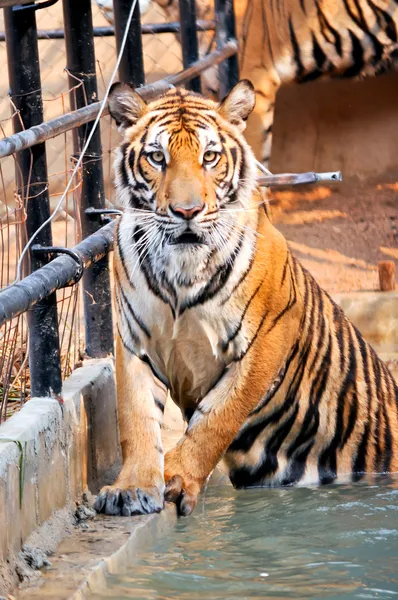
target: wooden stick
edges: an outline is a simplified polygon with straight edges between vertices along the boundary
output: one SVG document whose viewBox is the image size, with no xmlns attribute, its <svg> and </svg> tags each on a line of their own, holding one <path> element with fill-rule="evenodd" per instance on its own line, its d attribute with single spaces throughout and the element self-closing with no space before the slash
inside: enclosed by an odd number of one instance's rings
<svg viewBox="0 0 398 600">
<path fill-rule="evenodd" d="M 381 291 L 391 291 L 395 290 L 395 261 L 379 261 L 378 263 L 379 283 Z"/>
</svg>

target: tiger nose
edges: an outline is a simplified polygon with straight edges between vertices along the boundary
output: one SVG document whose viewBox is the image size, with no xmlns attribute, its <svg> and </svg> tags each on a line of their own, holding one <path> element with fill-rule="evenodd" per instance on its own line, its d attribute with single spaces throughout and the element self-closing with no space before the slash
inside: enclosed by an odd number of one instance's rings
<svg viewBox="0 0 398 600">
<path fill-rule="evenodd" d="M 191 220 L 203 210 L 205 204 L 196 204 L 192 206 L 182 206 L 176 205 L 174 206 L 170 205 L 170 209 L 173 214 L 178 217 L 187 220 Z"/>
</svg>

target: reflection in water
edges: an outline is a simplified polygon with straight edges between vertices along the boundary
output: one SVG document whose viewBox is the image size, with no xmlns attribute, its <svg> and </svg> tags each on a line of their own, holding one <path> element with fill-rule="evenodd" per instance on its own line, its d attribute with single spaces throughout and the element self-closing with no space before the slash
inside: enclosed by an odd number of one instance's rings
<svg viewBox="0 0 398 600">
<path fill-rule="evenodd" d="M 91 600 L 103 598 L 159 600 L 240 599 L 289 598 L 344 600 L 356 598 L 385 600 L 398 597 L 398 479 L 377 485 L 365 484 L 311 488 L 260 489 L 236 491 L 229 487 L 209 487 L 191 517 L 179 520 L 177 525 L 158 539 L 156 544 L 143 550 L 136 558 L 128 573 L 109 576 L 106 589 L 100 594 L 91 595 Z"/>
</svg>

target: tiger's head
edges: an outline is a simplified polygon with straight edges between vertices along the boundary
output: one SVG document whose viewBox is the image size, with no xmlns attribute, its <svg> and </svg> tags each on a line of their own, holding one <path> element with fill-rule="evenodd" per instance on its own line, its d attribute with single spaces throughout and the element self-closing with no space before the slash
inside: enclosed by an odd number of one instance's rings
<svg viewBox="0 0 398 600">
<path fill-rule="evenodd" d="M 256 182 L 256 166 L 254 156 L 242 135 L 246 119 L 254 108 L 255 96 L 252 84 L 244 79 L 236 85 L 220 105 L 197 94 L 181 89 L 172 89 L 157 100 L 147 103 L 129 86 L 120 83 L 114 84 L 109 97 L 109 111 L 124 134 L 124 139 L 117 151 L 115 162 L 115 180 L 119 203 L 124 209 L 124 221 L 129 220 L 140 252 L 151 260 L 156 270 L 169 271 L 169 277 L 176 276 L 185 286 L 208 277 L 211 271 L 228 258 L 242 239 L 245 226 L 253 225 L 254 214 L 250 209 Z"/>
</svg>

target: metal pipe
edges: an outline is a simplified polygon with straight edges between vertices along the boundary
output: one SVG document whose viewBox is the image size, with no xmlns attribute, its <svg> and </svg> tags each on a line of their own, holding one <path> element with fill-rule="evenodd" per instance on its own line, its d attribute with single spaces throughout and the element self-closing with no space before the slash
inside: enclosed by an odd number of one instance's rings
<svg viewBox="0 0 398 600">
<path fill-rule="evenodd" d="M 75 279 L 79 271 L 79 265 L 72 256 L 61 255 L 56 258 L 18 283 L 0 291 L 0 326 L 6 322 L 38 305 L 50 295 L 54 295 L 55 291 L 70 285 Z M 80 257 L 85 269 L 97 263 L 113 249 L 115 222 L 111 222 L 75 246 L 71 250 Z"/>
<path fill-rule="evenodd" d="M 64 133 L 74 128 L 94 120 L 100 108 L 100 103 L 98 102 L 31 128 L 0 140 L 0 158 L 6 157 Z M 155 83 L 146 85 L 139 89 L 139 94 L 148 101 L 157 95 L 166 92 L 170 87 L 183 84 L 211 66 L 216 65 L 237 52 L 238 48 L 236 41 L 229 41 L 222 50 L 217 50 L 199 60 L 188 68 Z M 107 108 L 103 114 L 108 114 Z"/>
<path fill-rule="evenodd" d="M 127 40 L 121 60 L 119 68 L 119 77 L 121 81 L 128 83 L 134 87 L 139 87 L 145 84 L 145 80 L 141 28 L 139 1 L 137 0 L 134 10 Z M 113 8 L 116 42 L 117 52 L 120 52 L 121 43 L 125 32 L 133 0 L 113 0 Z"/>
<path fill-rule="evenodd" d="M 319 182 L 342 182 L 342 174 L 339 170 L 335 172 L 319 173 L 313 172 L 309 172 L 297 174 L 288 173 L 278 174 L 272 174 L 258 177 L 257 181 L 260 186 L 271 187 L 277 186 L 294 185 L 311 184 Z"/>
<path fill-rule="evenodd" d="M 215 0 L 216 32 L 216 45 L 217 49 L 222 48 L 228 41 L 236 39 L 235 17 L 233 0 Z M 238 55 L 233 55 L 219 65 L 218 74 L 219 72 L 219 90 L 220 98 L 224 98 L 228 93 L 236 84 L 239 80 L 239 76 Z"/>
<path fill-rule="evenodd" d="M 180 22 L 171 22 L 169 23 L 155 23 L 151 24 L 143 23 L 141 25 L 141 35 L 171 33 L 180 33 Z M 54 29 L 50 30 L 37 30 L 37 36 L 38 40 L 45 40 L 64 39 L 65 34 L 63 29 Z M 113 37 L 115 34 L 115 29 L 111 26 L 102 26 L 93 28 L 94 37 Z M 198 31 L 214 31 L 216 27 L 216 24 L 214 20 L 196 20 L 196 27 Z M 5 42 L 5 33 L 0 31 L 0 42 Z"/>
<path fill-rule="evenodd" d="M 181 40 L 183 64 L 184 68 L 186 69 L 195 63 L 199 57 L 199 49 L 196 25 L 196 11 L 195 0 L 179 0 L 179 10 L 180 22 Z M 187 87 L 193 91 L 199 93 L 201 92 L 201 84 L 200 77 L 196 77 L 191 79 Z"/>
<path fill-rule="evenodd" d="M 19 112 L 24 128 L 28 129 L 43 122 L 43 109 L 35 10 L 30 9 L 20 10 L 13 8 L 4 8 L 9 79 L 12 100 Z M 45 296 L 28 312 L 29 338 L 29 363 L 32 396 L 42 396 L 59 395 L 62 386 L 57 309 L 55 292 Z M 40 225 L 49 218 L 50 212 L 45 144 L 41 143 L 35 145 L 32 150 L 21 152 L 17 155 L 17 183 L 21 197 L 25 199 L 27 216 L 26 225 L 29 238 L 34 234 Z M 44 246 L 52 246 L 51 226 L 47 225 L 35 238 L 35 243 Z M 30 251 L 30 269 L 37 272 L 48 260 L 46 256 L 38 256 Z M 18 131 L 22 128 L 19 118 L 14 118 L 14 131 Z"/>
<path fill-rule="evenodd" d="M 64 0 L 63 5 L 66 49 L 67 53 L 67 67 L 71 90 L 75 85 L 77 79 L 84 84 L 70 93 L 71 106 L 76 109 L 95 103 L 98 99 L 92 17 L 91 0 Z M 89 357 L 96 358 L 107 356 L 113 352 L 113 338 L 112 311 L 108 257 L 106 256 L 83 274 L 83 294 L 86 352 Z M 86 208 L 105 209 L 105 199 L 102 162 L 102 152 L 100 128 L 97 126 L 83 159 L 82 166 L 82 186 L 79 207 L 83 239 L 100 228 L 99 222 L 86 216 Z M 74 132 L 74 155 L 79 155 L 93 126 L 92 122 L 77 128 Z"/>
</svg>

